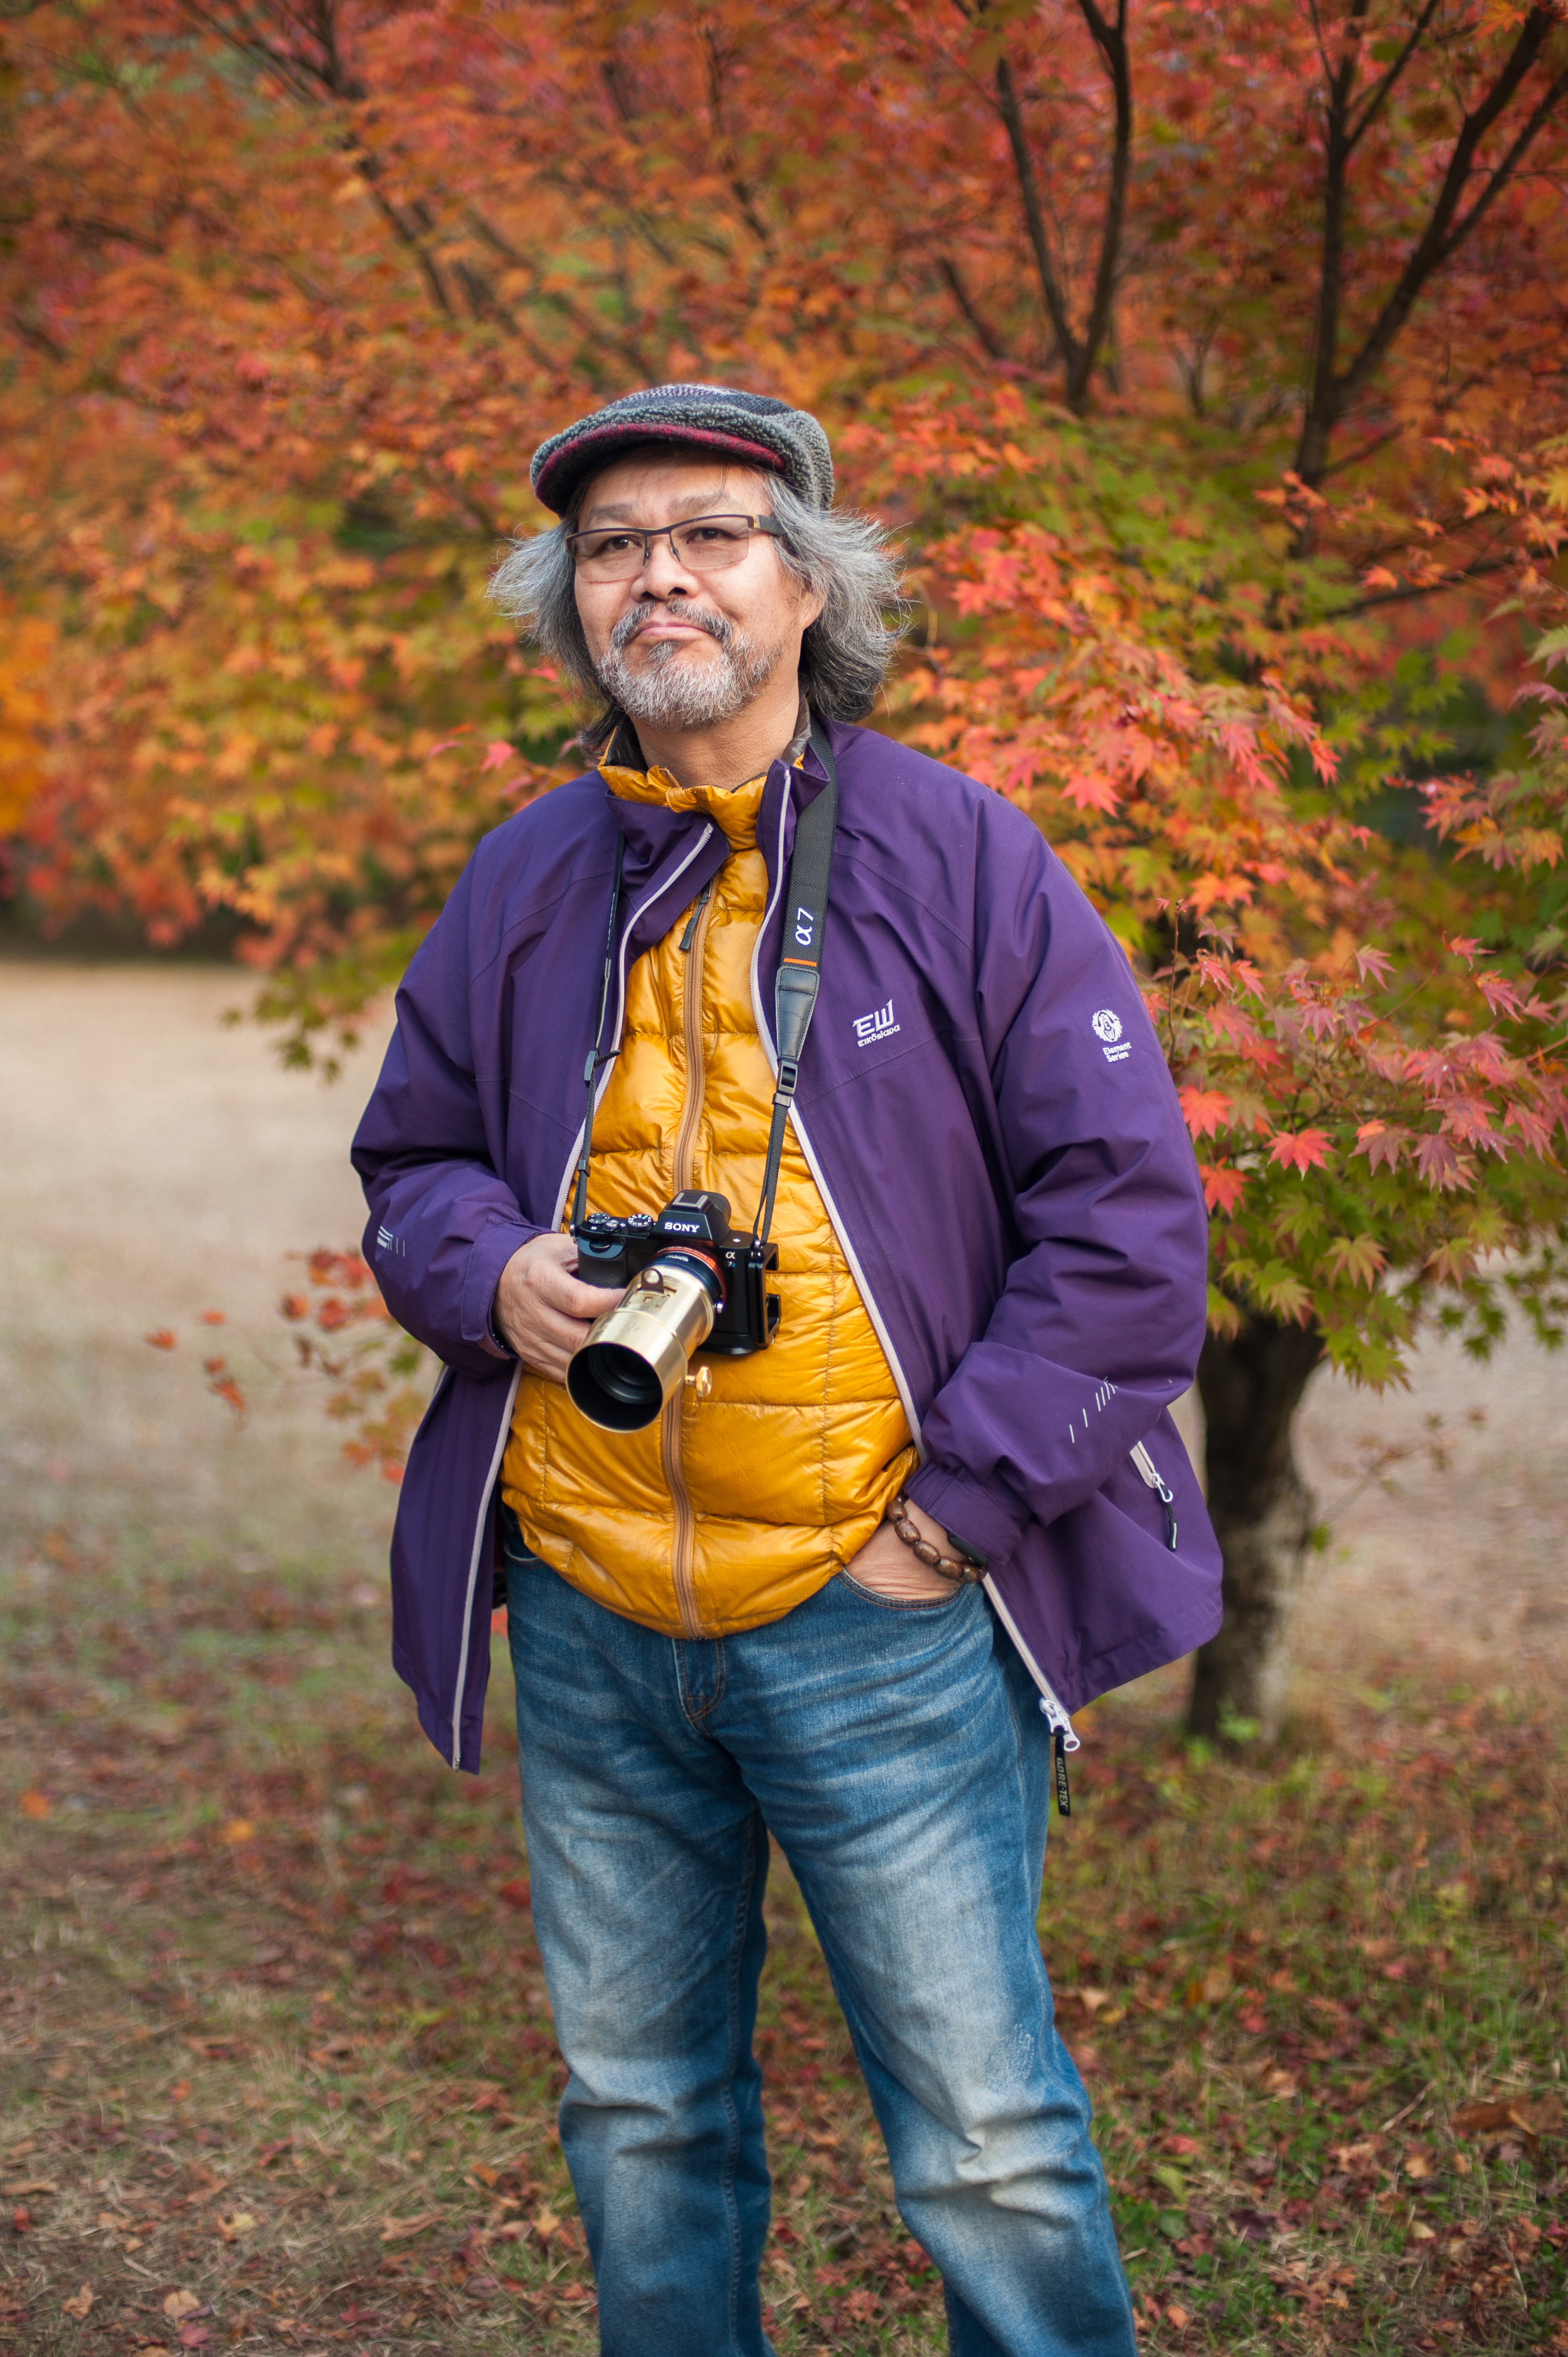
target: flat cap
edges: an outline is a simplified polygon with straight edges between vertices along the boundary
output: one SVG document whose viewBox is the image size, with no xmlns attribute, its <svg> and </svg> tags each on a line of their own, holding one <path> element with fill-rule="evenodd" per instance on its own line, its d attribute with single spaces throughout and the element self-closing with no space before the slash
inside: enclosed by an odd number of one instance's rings
<svg viewBox="0 0 1568 2357">
<path fill-rule="evenodd" d="M 547 439 L 535 453 L 531 470 L 532 486 L 540 501 L 560 516 L 569 512 L 585 481 L 622 450 L 639 444 L 665 443 L 710 450 L 742 463 L 779 473 L 793 491 L 811 507 L 826 510 L 832 500 L 833 473 L 827 436 L 814 415 L 773 398 L 722 386 L 676 382 L 627 394 Z"/>
</svg>

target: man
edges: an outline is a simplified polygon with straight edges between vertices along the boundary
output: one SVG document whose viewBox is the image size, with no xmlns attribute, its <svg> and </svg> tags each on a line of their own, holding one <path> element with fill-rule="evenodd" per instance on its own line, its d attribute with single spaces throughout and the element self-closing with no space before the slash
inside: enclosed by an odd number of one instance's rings
<svg viewBox="0 0 1568 2357">
<path fill-rule="evenodd" d="M 407 1469 L 394 1545 L 395 1657 L 431 1737 L 456 1766 L 477 1768 L 497 1540 L 505 1567 L 535 1925 L 569 2078 L 560 2123 L 596 2276 L 609 2357 L 757 2357 L 768 2188 L 753 2026 L 769 1834 L 782 1846 L 813 1917 L 888 2146 L 901 2214 L 940 2268 L 958 2357 L 1132 2357 L 1133 2324 L 1080 2080 L 1056 2033 L 1036 1926 L 1052 1772 L 1076 1745 L 1068 1711 L 1200 1643 L 1219 1621 L 1219 1559 L 1167 1405 L 1191 1381 L 1205 1311 L 1204 1207 L 1172 1085 L 1125 958 L 1026 816 L 997 795 L 862 726 L 892 652 L 896 581 L 876 526 L 832 510 L 832 458 L 819 424 L 779 402 L 719 387 L 669 385 L 618 400 L 542 445 L 532 480 L 561 522 L 501 565 L 497 595 L 606 711 L 589 733 L 597 766 L 521 811 L 481 845 L 399 992 L 397 1032 L 354 1149 L 371 1208 L 367 1247 L 392 1313 L 446 1362 Z M 773 1109 L 789 1108 L 776 1186 L 777 1335 L 745 1356 L 700 1353 L 647 1429 L 607 1433 L 576 1410 L 563 1380 L 609 1294 L 580 1278 L 568 1208 L 591 1094 L 590 1210 L 655 1215 L 685 1189 L 720 1193 L 743 1231 L 762 1200 Z M 792 1099 L 777 1054 L 778 1004 L 815 954 L 821 984 Z M 796 877 L 813 804 L 836 793 L 825 919 Z"/>
</svg>

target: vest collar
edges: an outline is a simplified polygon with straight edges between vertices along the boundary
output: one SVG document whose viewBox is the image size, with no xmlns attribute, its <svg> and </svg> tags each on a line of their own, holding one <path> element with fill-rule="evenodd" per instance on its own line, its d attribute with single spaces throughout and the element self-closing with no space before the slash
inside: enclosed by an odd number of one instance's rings
<svg viewBox="0 0 1568 2357">
<path fill-rule="evenodd" d="M 799 707 L 796 733 L 777 764 L 735 788 L 685 787 L 663 766 L 647 765 L 629 723 L 619 721 L 598 765 L 599 773 L 618 802 L 660 806 L 674 813 L 695 813 L 715 823 L 733 851 L 752 847 L 757 843 L 758 817 L 767 788 L 776 768 L 794 766 L 809 740 L 810 716 L 803 697 Z"/>
</svg>

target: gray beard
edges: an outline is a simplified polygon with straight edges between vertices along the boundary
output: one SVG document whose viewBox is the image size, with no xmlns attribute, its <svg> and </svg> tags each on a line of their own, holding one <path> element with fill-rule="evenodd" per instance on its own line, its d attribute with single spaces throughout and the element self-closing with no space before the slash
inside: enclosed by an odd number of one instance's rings
<svg viewBox="0 0 1568 2357">
<path fill-rule="evenodd" d="M 612 634 L 609 650 L 595 669 L 603 692 L 630 720 L 667 727 L 703 727 L 726 721 L 745 710 L 775 673 L 785 648 L 763 646 L 723 618 L 672 599 L 664 610 L 705 630 L 718 645 L 721 659 L 690 668 L 677 660 L 683 650 L 666 640 L 650 648 L 646 667 L 633 671 L 624 653 L 648 616 L 637 610 L 623 617 Z"/>
</svg>

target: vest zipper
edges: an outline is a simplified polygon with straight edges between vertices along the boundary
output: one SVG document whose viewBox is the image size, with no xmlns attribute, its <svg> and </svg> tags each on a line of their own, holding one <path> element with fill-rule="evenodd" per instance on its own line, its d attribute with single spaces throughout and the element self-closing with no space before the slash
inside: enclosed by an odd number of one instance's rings
<svg viewBox="0 0 1568 2357">
<path fill-rule="evenodd" d="M 672 1192 L 678 1193 L 691 1187 L 693 1148 L 705 1089 L 705 1066 L 702 1029 L 703 973 L 707 932 L 712 911 L 712 881 L 703 888 L 679 947 L 687 959 L 682 974 L 682 1028 L 687 1072 L 687 1089 L 674 1149 Z"/>
<path fill-rule="evenodd" d="M 702 1027 L 703 985 L 706 937 L 712 911 L 712 878 L 701 895 L 678 947 L 686 958 L 682 974 L 682 1029 L 687 1075 L 686 1092 L 675 1144 L 672 1192 L 679 1193 L 691 1186 L 694 1141 L 705 1090 L 705 1067 Z M 665 1404 L 660 1421 L 660 1461 L 673 1512 L 671 1568 L 677 1608 L 683 1631 L 693 1640 L 704 1635 L 693 1585 L 695 1521 L 683 1472 L 682 1439 L 684 1385 Z"/>
</svg>

